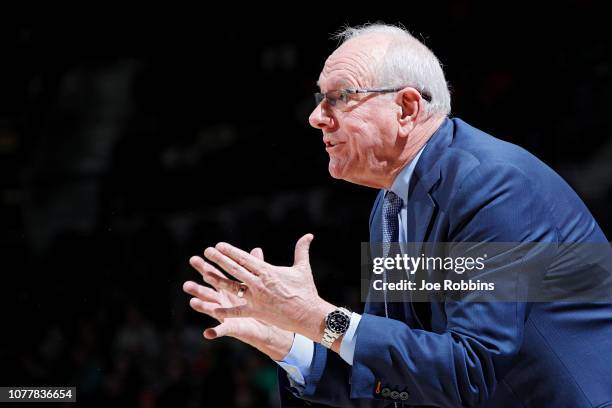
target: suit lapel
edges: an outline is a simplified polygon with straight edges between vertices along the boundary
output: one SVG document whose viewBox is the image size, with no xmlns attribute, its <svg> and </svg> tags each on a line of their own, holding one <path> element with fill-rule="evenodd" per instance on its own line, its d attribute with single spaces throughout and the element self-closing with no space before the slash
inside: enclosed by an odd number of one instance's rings
<svg viewBox="0 0 612 408">
<path fill-rule="evenodd" d="M 445 150 L 452 140 L 453 123 L 447 118 L 430 139 L 421 156 L 410 181 L 407 202 L 407 249 L 414 256 L 420 256 L 423 244 L 428 240 L 438 212 L 438 206 L 432 195 L 436 188 L 441 177 L 441 171 L 440 162 Z M 426 330 L 431 330 L 431 307 L 429 303 L 422 303 L 429 301 L 428 297 L 413 298 L 414 293 L 410 292 L 410 303 L 403 306 L 409 308 L 419 325 Z M 415 277 L 417 283 L 424 278 L 424 271 L 419 271 Z"/>
<path fill-rule="evenodd" d="M 378 194 L 373 207 L 370 219 L 370 243 L 382 243 L 382 205 L 384 194 L 381 189 Z"/>
<path fill-rule="evenodd" d="M 437 209 L 437 205 L 431 194 L 441 177 L 440 160 L 445 150 L 452 141 L 453 123 L 447 118 L 432 136 L 420 157 L 411 179 L 407 199 L 407 236 L 409 242 L 420 243 L 426 241 L 431 229 Z M 421 247 L 416 248 L 418 253 Z"/>
<path fill-rule="evenodd" d="M 431 195 L 429 189 L 439 179 L 440 173 L 433 170 L 430 179 L 417 184 L 412 194 L 409 194 L 407 205 L 407 236 L 409 242 L 418 243 L 425 242 L 433 222 L 433 216 L 437 208 L 436 204 Z M 420 246 L 415 250 L 420 251 Z"/>
</svg>

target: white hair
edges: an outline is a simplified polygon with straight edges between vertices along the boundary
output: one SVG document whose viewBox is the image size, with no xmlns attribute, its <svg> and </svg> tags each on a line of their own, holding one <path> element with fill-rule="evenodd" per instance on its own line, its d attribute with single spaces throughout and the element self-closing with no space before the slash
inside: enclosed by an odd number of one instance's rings
<svg viewBox="0 0 612 408">
<path fill-rule="evenodd" d="M 342 43 L 360 36 L 376 34 L 382 34 L 390 37 L 391 41 L 384 56 L 375 69 L 375 86 L 393 87 L 402 86 L 410 86 L 414 87 L 423 93 L 428 93 L 431 97 L 431 103 L 424 102 L 424 111 L 429 114 L 440 114 L 446 116 L 450 114 L 451 108 L 451 100 L 449 90 L 441 64 L 432 51 L 414 37 L 403 27 L 378 23 L 352 27 L 345 27 L 332 36 Z"/>
</svg>

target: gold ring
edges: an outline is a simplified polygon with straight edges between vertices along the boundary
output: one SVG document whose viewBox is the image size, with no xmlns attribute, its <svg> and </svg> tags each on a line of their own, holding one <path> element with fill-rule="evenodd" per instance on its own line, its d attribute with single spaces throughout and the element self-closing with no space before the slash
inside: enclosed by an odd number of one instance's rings
<svg viewBox="0 0 612 408">
<path fill-rule="evenodd" d="M 247 286 L 243 284 L 241 284 L 237 293 L 237 295 L 239 298 L 243 298 L 245 292 L 247 288 Z"/>
</svg>

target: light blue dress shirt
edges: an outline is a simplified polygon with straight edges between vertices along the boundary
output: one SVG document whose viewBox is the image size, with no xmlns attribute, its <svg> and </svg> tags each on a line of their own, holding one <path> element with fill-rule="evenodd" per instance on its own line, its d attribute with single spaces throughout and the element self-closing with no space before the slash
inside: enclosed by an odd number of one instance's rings
<svg viewBox="0 0 612 408">
<path fill-rule="evenodd" d="M 280 361 L 276 361 L 288 374 L 291 385 L 301 390 L 305 384 L 305 378 L 310 374 L 310 370 L 314 353 L 314 343 L 309 339 L 301 335 L 296 333 L 294 339 L 291 349 L 285 358 Z M 398 215 L 399 219 L 399 242 L 407 242 L 407 204 L 406 200 L 408 193 L 411 177 L 418 161 L 425 146 L 424 145 L 412 161 L 401 171 L 394 181 L 390 190 L 403 200 L 402 207 Z M 340 347 L 340 357 L 352 366 L 357 337 L 355 334 L 361 318 L 360 314 L 353 312 L 351 318 L 349 327 L 343 337 Z"/>
</svg>

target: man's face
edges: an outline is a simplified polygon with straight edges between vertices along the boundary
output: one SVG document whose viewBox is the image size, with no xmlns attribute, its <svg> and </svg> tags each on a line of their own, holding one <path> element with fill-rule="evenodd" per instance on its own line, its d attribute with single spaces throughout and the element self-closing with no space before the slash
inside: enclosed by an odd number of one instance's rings
<svg viewBox="0 0 612 408">
<path fill-rule="evenodd" d="M 317 106 L 311 114 L 309 120 L 311 126 L 322 130 L 324 142 L 330 159 L 328 168 L 332 177 L 371 187 L 381 187 L 380 182 L 388 169 L 398 157 L 398 119 L 401 108 L 388 96 L 374 93 L 350 95 L 347 104 L 340 103 L 333 107 L 326 99 Z M 371 88 L 374 84 L 374 75 L 373 68 L 385 49 L 386 45 L 384 39 L 379 37 L 369 37 L 349 40 L 336 50 L 327 60 L 319 78 L 319 87 L 323 93 L 350 88 Z"/>
</svg>

